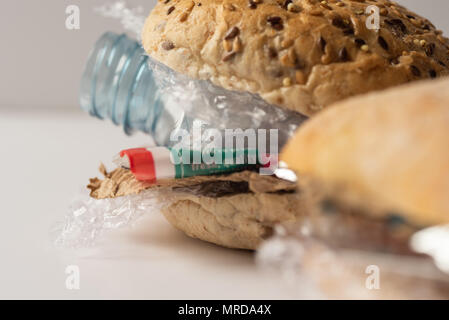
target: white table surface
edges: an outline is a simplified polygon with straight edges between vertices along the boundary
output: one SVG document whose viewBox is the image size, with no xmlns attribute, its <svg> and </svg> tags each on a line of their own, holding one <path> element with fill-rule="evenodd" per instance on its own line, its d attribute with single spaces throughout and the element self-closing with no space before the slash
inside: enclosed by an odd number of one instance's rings
<svg viewBox="0 0 449 320">
<path fill-rule="evenodd" d="M 144 134 L 126 138 L 121 129 L 109 123 L 91 118 L 82 112 L 34 111 L 30 109 L 17 111 L 0 107 L 0 127 L 2 182 L 0 186 L 1 211 L 0 236 L 0 298 L 79 299 L 94 299 L 113 298 L 136 299 L 283 299 L 294 297 L 277 278 L 269 277 L 256 267 L 253 253 L 227 249 L 189 238 L 173 228 L 159 214 L 149 214 L 135 227 L 107 233 L 96 247 L 88 249 L 59 249 L 53 246 L 49 231 L 56 222 L 62 219 L 72 198 L 78 194 L 90 177 L 97 175 L 97 168 L 100 161 L 108 162 L 113 154 L 123 148 L 137 146 L 148 143 L 148 139 Z M 80 290 L 68 290 L 65 285 L 66 278 L 65 269 L 68 265 L 78 265 L 80 270 Z"/>
</svg>

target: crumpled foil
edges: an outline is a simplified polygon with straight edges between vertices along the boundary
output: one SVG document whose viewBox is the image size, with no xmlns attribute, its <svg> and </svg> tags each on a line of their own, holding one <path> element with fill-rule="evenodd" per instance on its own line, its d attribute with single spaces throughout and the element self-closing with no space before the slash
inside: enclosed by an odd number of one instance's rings
<svg viewBox="0 0 449 320">
<path fill-rule="evenodd" d="M 80 247 L 90 247 L 95 245 L 97 240 L 106 230 L 117 229 L 130 226 L 136 222 L 144 215 L 150 213 L 159 212 L 163 205 L 164 201 L 158 190 L 154 189 L 149 189 L 137 194 L 108 199 L 95 199 L 91 197 L 86 193 L 78 196 L 71 204 L 64 220 L 56 225 L 53 230 L 54 243 L 58 246 L 75 248 Z"/>
</svg>

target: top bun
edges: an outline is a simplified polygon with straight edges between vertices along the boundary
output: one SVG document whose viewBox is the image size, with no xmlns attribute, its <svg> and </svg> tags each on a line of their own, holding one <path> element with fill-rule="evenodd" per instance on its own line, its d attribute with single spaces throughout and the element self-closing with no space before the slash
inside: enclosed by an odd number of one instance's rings
<svg viewBox="0 0 449 320">
<path fill-rule="evenodd" d="M 345 201 L 351 198 L 357 205 L 367 209 L 376 208 L 381 209 L 372 213 L 379 214 L 397 213 L 416 226 L 449 223 L 449 78 L 436 81 L 426 81 L 353 98 L 343 101 L 324 111 L 300 127 L 295 137 L 291 139 L 282 153 L 281 158 L 292 169 L 298 172 L 300 180 L 307 177 L 314 178 L 330 195 Z"/>
<path fill-rule="evenodd" d="M 266 101 L 310 116 L 332 103 L 354 95 L 382 89 L 415 80 L 448 74 L 449 58 L 448 54 L 449 42 L 428 20 L 391 1 L 339 0 L 320 1 L 316 0 L 223 0 L 161 0 L 155 7 L 146 21 L 142 36 L 143 45 L 148 54 L 177 71 L 195 78 L 210 79 L 213 83 L 228 89 L 236 89 L 260 94 Z M 377 5 L 380 13 L 380 31 L 371 30 L 365 25 L 369 15 L 364 12 L 369 5 Z"/>
</svg>

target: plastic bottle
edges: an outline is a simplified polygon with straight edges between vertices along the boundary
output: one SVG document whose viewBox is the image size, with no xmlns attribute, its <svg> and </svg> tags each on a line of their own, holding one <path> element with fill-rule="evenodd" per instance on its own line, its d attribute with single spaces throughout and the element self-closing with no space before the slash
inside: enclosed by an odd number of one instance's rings
<svg viewBox="0 0 449 320">
<path fill-rule="evenodd" d="M 171 130 L 177 126 L 182 126 L 184 118 L 184 113 L 182 109 L 166 108 L 162 100 L 152 72 L 147 63 L 148 57 L 139 43 L 123 34 L 119 35 L 107 32 L 99 39 L 90 55 L 81 81 L 80 102 L 82 108 L 93 116 L 103 119 L 110 119 L 117 125 L 122 125 L 126 133 L 130 134 L 134 131 L 142 131 L 151 135 L 157 144 L 164 145 L 168 143 L 167 139 Z"/>
<path fill-rule="evenodd" d="M 194 119 L 206 120 L 208 127 L 222 130 L 226 128 L 258 129 L 262 128 L 269 129 L 273 128 L 280 129 L 279 144 L 281 146 L 305 118 L 294 112 L 282 110 L 263 101 L 260 97 L 248 93 L 226 90 L 213 85 L 208 81 L 190 79 L 158 63 L 146 55 L 139 42 L 126 36 L 107 32 L 97 42 L 89 57 L 81 82 L 80 103 L 82 108 L 93 116 L 103 119 L 109 118 L 117 125 L 122 125 L 127 135 L 137 130 L 151 135 L 158 146 L 172 146 L 169 134 L 181 128 L 191 133 Z"/>
</svg>

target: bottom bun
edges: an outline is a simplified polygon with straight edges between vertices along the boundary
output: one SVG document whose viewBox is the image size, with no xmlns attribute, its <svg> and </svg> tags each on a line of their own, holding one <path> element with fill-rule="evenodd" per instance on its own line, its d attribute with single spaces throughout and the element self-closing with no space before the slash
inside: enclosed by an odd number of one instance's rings
<svg viewBox="0 0 449 320">
<path fill-rule="evenodd" d="M 298 222 L 299 212 L 296 208 L 298 201 L 296 193 L 283 194 L 253 193 L 247 193 L 215 198 L 184 194 L 175 195 L 172 203 L 162 211 L 167 220 L 175 227 L 191 237 L 226 247 L 242 249 L 256 249 L 264 239 L 272 235 L 273 226 L 280 222 L 288 224 Z"/>
</svg>

